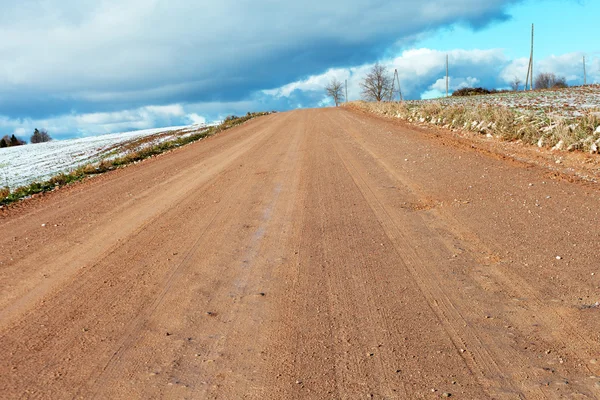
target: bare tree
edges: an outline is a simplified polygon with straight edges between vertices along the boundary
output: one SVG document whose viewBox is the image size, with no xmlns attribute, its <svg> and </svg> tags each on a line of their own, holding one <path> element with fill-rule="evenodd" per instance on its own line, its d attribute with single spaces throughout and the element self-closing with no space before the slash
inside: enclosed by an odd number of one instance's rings
<svg viewBox="0 0 600 400">
<path fill-rule="evenodd" d="M 390 94 L 392 85 L 392 79 L 387 72 L 386 68 L 377 62 L 371 69 L 360 84 L 362 91 L 362 95 L 365 100 L 372 101 L 382 101 Z"/>
<path fill-rule="evenodd" d="M 562 88 L 568 87 L 565 77 L 555 75 L 554 73 L 540 73 L 535 80 L 535 89 Z"/>
<path fill-rule="evenodd" d="M 33 144 L 51 141 L 52 139 L 46 130 L 41 130 L 41 131 L 36 128 L 33 134 L 30 139 L 30 142 Z"/>
<path fill-rule="evenodd" d="M 521 83 L 521 81 L 518 77 L 514 77 L 513 81 L 511 83 L 511 87 L 514 92 L 518 91 Z"/>
<path fill-rule="evenodd" d="M 337 107 L 344 99 L 343 87 L 343 83 L 342 83 L 335 78 L 333 78 L 330 82 L 325 88 L 328 95 L 332 97 Z"/>
</svg>

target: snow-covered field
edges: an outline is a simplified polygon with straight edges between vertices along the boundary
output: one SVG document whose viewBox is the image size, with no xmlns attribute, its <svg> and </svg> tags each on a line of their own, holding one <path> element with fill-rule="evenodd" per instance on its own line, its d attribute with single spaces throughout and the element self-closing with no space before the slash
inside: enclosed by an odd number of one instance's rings
<svg viewBox="0 0 600 400">
<path fill-rule="evenodd" d="M 44 181 L 62 172 L 69 172 L 83 165 L 97 162 L 103 159 L 115 158 L 136 150 L 180 137 L 184 137 L 206 128 L 202 125 L 192 125 L 127 132 L 75 139 L 48 142 L 0 149 L 0 187 L 8 187 L 12 189 L 29 184 L 35 181 Z"/>
<path fill-rule="evenodd" d="M 438 102 L 443 104 L 473 106 L 489 106 L 508 107 L 526 113 L 544 115 L 550 118 L 575 118 L 580 117 L 591 111 L 598 111 L 600 107 L 600 85 L 589 85 L 580 87 L 530 92 L 525 91 L 465 97 L 453 97 L 423 101 L 407 101 L 409 105 L 419 106 L 429 102 Z"/>
</svg>

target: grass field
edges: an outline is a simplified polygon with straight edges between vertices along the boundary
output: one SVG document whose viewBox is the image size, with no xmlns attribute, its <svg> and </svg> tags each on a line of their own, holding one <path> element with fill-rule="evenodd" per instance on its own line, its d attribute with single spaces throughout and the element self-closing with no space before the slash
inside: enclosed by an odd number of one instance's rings
<svg viewBox="0 0 600 400">
<path fill-rule="evenodd" d="M 398 103 L 379 103 L 353 102 L 348 105 L 374 113 L 403 119 L 409 122 L 433 124 L 447 129 L 472 131 L 506 140 L 517 140 L 543 147 L 550 147 L 556 150 L 599 152 L 600 146 L 600 85 L 528 92 L 516 92 L 466 97 L 453 97 L 433 100 L 409 101 Z"/>
</svg>

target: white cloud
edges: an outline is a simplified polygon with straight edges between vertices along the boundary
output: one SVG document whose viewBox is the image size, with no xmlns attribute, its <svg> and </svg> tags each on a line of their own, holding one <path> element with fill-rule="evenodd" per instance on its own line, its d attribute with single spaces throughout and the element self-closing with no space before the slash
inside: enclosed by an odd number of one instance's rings
<svg viewBox="0 0 600 400">
<path fill-rule="evenodd" d="M 380 61 L 392 76 L 394 69 L 398 70 L 402 90 L 405 97 L 416 99 L 427 99 L 445 96 L 446 88 L 445 72 L 446 53 L 449 57 L 450 71 L 450 92 L 466 87 L 475 87 L 480 86 L 491 89 L 507 88 L 516 76 L 524 83 L 529 59 L 521 58 L 509 60 L 501 49 L 457 49 L 446 52 L 423 48 L 404 51 L 398 57 Z M 333 77 L 341 81 L 348 79 L 348 96 L 350 100 L 360 99 L 361 95 L 360 83 L 373 64 L 367 64 L 343 69 L 331 69 L 321 74 L 311 76 L 297 82 L 293 82 L 276 89 L 263 91 L 264 94 L 279 97 L 292 97 L 294 93 L 315 94 L 324 92 L 324 88 Z M 535 74 L 542 72 L 553 72 L 566 77 L 570 84 L 581 84 L 583 80 L 582 53 L 571 53 L 537 60 L 535 64 Z M 593 55 L 587 57 L 588 83 L 600 82 L 600 57 Z"/>
<path fill-rule="evenodd" d="M 206 124 L 206 118 L 201 116 L 196 113 L 192 113 L 187 116 L 189 120 L 190 120 L 192 124 Z"/>
<path fill-rule="evenodd" d="M 277 97 L 289 97 L 291 93 L 296 90 L 305 91 L 322 91 L 325 86 L 334 78 L 341 82 L 349 78 L 351 74 L 350 70 L 342 69 L 331 69 L 320 75 L 314 75 L 304 80 L 290 83 L 279 88 L 262 91 L 264 94 Z"/>
<path fill-rule="evenodd" d="M 451 67 L 451 89 L 455 90 L 464 87 L 479 84 L 482 80 L 470 74 L 485 72 L 485 77 L 496 79 L 500 68 L 507 62 L 502 50 L 498 49 L 480 50 L 466 50 L 460 49 L 449 51 L 448 53 L 430 49 L 423 48 L 404 51 L 396 58 L 381 61 L 391 76 L 397 68 L 401 87 L 404 95 L 413 98 L 420 98 L 423 92 L 428 89 L 430 95 L 437 93 L 445 93 L 445 70 L 446 54 L 448 54 Z M 276 89 L 263 91 L 264 94 L 280 97 L 290 97 L 295 91 L 312 92 L 323 92 L 325 86 L 334 78 L 340 81 L 348 80 L 348 96 L 350 100 L 360 98 L 361 94 L 360 83 L 374 64 L 366 64 L 360 66 L 343 69 L 331 69 L 321 74 L 312 76 L 297 82 L 293 82 Z M 452 74 L 463 74 L 467 76 L 456 76 Z"/>
<path fill-rule="evenodd" d="M 461 77 L 457 78 L 450 76 L 448 84 L 450 93 L 451 92 L 467 87 L 474 87 L 478 86 L 480 82 L 479 79 L 472 77 L 467 77 L 465 78 Z M 446 78 L 440 78 L 432 85 L 430 87 L 431 90 L 436 90 L 441 93 L 445 93 L 446 89 Z"/>
<path fill-rule="evenodd" d="M 148 106 L 135 109 L 116 112 L 111 112 L 76 114 L 69 114 L 61 116 L 42 119 L 11 119 L 7 117 L 0 117 L 0 128 L 9 129 L 16 135 L 23 138 L 27 138 L 35 128 L 47 129 L 53 137 L 59 139 L 65 137 L 80 136 L 87 136 L 101 134 L 153 128 L 159 126 L 165 126 L 182 125 L 190 123 L 203 123 L 207 120 L 193 111 L 188 115 L 181 104 L 163 106 Z"/>
<path fill-rule="evenodd" d="M 555 73 L 560 76 L 564 76 L 569 84 L 574 85 L 578 85 L 583 83 L 583 57 L 586 53 L 578 52 L 557 55 L 552 55 L 546 58 L 539 60 L 534 60 L 534 78 L 538 73 L 545 72 Z M 504 68 L 501 74 L 501 78 L 506 82 L 512 82 L 516 76 L 523 82 L 526 80 L 529 58 L 520 58 L 512 61 Z M 588 83 L 600 83 L 600 56 L 596 54 L 586 56 L 587 73 Z"/>
</svg>

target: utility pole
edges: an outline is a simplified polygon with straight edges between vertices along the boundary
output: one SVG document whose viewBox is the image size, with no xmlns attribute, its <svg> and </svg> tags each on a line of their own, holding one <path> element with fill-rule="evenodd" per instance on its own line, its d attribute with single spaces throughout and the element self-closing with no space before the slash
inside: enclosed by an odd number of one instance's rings
<svg viewBox="0 0 600 400">
<path fill-rule="evenodd" d="M 585 56 L 583 56 L 583 64 L 584 80 L 584 87 L 587 83 L 586 68 L 586 63 Z"/>
<path fill-rule="evenodd" d="M 403 97 L 401 89 L 400 80 L 399 82 L 399 77 L 397 69 L 395 69 L 395 78 L 398 84 L 398 90 L 400 103 L 401 102 L 403 101 Z"/>
<path fill-rule="evenodd" d="M 395 68 L 392 84 L 391 90 L 390 90 L 388 98 L 389 98 L 389 101 L 394 101 L 395 93 L 397 92 L 399 95 L 399 101 L 403 101 L 403 97 L 402 94 L 401 89 L 398 72 Z M 398 89 L 397 91 L 395 90 L 396 82 L 398 85 Z"/>
<path fill-rule="evenodd" d="M 347 87 L 347 78 L 345 81 L 345 101 L 347 104 L 348 100 Z"/>
<path fill-rule="evenodd" d="M 533 66 L 534 44 L 534 24 L 532 24 L 531 43 L 531 50 L 528 68 L 527 76 L 525 84 L 524 90 L 527 90 L 527 86 L 529 85 L 529 90 L 533 90 Z"/>
<path fill-rule="evenodd" d="M 446 97 L 449 97 L 449 57 L 447 53 L 446 58 Z"/>
<path fill-rule="evenodd" d="M 534 50 L 534 24 L 532 24 L 531 43 L 531 48 L 529 64 L 526 82 L 525 86 L 525 90 L 527 90 L 527 84 L 529 84 L 529 90 L 533 90 L 533 70 L 534 62 L 533 64 Z"/>
</svg>

